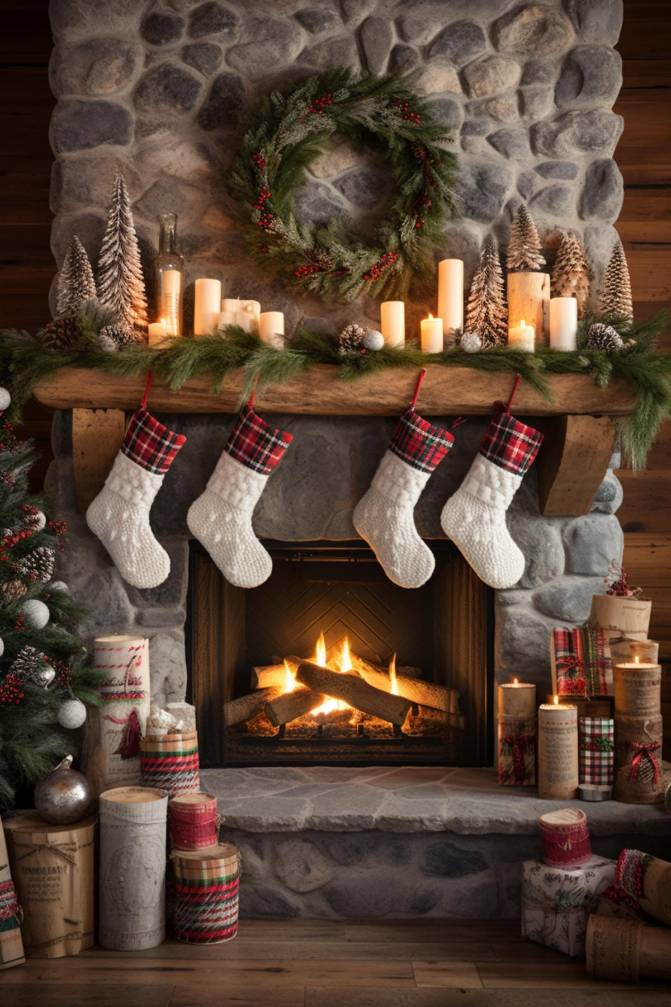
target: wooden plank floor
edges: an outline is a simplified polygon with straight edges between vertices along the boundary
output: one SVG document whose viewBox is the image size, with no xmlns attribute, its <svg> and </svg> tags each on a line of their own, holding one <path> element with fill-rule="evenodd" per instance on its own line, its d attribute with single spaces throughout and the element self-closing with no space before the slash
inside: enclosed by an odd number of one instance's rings
<svg viewBox="0 0 671 1007">
<path fill-rule="evenodd" d="M 151 951 L 128 954 L 93 948 L 75 959 L 31 960 L 25 965 L 0 974 L 0 1004 L 4 1007 L 136 1007 L 208 1007 L 214 1005 L 305 1007 L 495 1007 L 635 1007 L 671 1005 L 670 988 L 648 984 L 639 986 L 595 981 L 586 975 L 584 964 L 521 939 L 518 921 L 447 923 L 441 921 L 362 923 L 299 920 L 279 921 L 243 921 L 238 938 L 230 943 L 208 947 L 190 947 L 170 941 Z"/>
</svg>

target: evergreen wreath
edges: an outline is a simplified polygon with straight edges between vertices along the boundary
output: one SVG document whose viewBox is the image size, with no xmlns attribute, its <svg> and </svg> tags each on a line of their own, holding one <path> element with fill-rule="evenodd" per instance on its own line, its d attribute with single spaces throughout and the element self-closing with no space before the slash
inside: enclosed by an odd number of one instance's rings
<svg viewBox="0 0 671 1007">
<path fill-rule="evenodd" d="M 328 301 L 351 301 L 363 294 L 403 297 L 407 293 L 413 277 L 433 274 L 434 248 L 442 233 L 442 224 L 453 208 L 456 158 L 442 146 L 449 138 L 447 131 L 433 120 L 428 103 L 409 88 L 405 78 L 399 75 L 353 77 L 348 69 L 333 69 L 305 81 L 285 95 L 275 92 L 265 98 L 245 135 L 228 177 L 228 190 L 240 209 L 250 249 L 263 265 L 290 280 L 297 289 L 317 295 Z M 339 218 L 319 227 L 299 222 L 294 215 L 293 196 L 305 179 L 305 169 L 323 152 L 332 136 L 338 132 L 358 145 L 366 140 L 387 155 L 395 193 L 375 244 L 368 245 L 349 233 Z"/>
</svg>

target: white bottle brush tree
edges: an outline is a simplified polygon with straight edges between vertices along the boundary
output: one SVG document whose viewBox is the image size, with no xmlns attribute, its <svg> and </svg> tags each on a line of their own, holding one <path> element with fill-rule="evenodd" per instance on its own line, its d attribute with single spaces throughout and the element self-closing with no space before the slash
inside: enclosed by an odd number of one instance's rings
<svg viewBox="0 0 671 1007">
<path fill-rule="evenodd" d="M 92 267 L 87 253 L 78 236 L 74 235 L 71 241 L 60 271 L 58 276 L 57 291 L 57 316 L 69 316 L 76 315 L 83 304 L 92 299 L 96 298 L 96 287 Z"/>
<path fill-rule="evenodd" d="M 522 204 L 518 210 L 511 227 L 507 256 L 507 267 L 509 272 L 543 271 L 545 265 L 545 260 L 541 250 L 541 243 L 539 234 L 536 226 L 526 207 Z"/>
<path fill-rule="evenodd" d="M 147 327 L 147 302 L 139 249 L 127 187 L 122 175 L 116 177 L 98 264 L 98 296 L 101 303 L 114 311 L 118 317 L 118 324 L 130 333 Z"/>
<path fill-rule="evenodd" d="M 480 252 L 479 264 L 470 287 L 465 330 L 480 336 L 483 348 L 489 348 L 505 344 L 507 340 L 507 313 L 505 303 L 503 275 L 497 247 L 492 236 L 487 236 Z"/>
</svg>

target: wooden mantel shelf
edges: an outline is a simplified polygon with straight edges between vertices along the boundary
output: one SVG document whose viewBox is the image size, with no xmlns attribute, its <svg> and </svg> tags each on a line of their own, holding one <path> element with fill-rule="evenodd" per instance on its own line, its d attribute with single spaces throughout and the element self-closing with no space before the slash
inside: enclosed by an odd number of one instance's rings
<svg viewBox="0 0 671 1007">
<path fill-rule="evenodd" d="M 523 381 L 515 398 L 514 413 L 536 418 L 546 437 L 537 465 L 541 512 L 547 516 L 574 516 L 587 512 L 606 471 L 616 438 L 615 418 L 630 414 L 636 406 L 635 394 L 625 382 L 614 378 L 605 389 L 597 387 L 590 375 L 546 375 L 552 398 L 550 402 Z M 73 410 L 73 454 L 79 506 L 84 509 L 101 488 L 123 438 L 127 412 L 138 407 L 144 388 L 144 377 L 121 377 L 94 369 L 66 368 L 39 382 L 34 389 L 35 398 L 48 407 Z M 280 384 L 262 386 L 257 392 L 257 407 L 261 412 L 312 415 L 399 415 L 411 398 L 418 371 L 410 368 L 386 369 L 349 382 L 343 381 L 333 365 L 317 365 L 304 373 Z M 489 415 L 495 401 L 507 399 L 513 384 L 512 375 L 482 372 L 469 368 L 451 368 L 429 364 L 418 407 L 423 415 Z M 150 397 L 150 408 L 157 413 L 236 413 L 245 383 L 242 371 L 227 374 L 218 392 L 212 392 L 212 379 L 207 374 L 190 380 L 173 392 L 163 382 L 154 382 Z"/>
<path fill-rule="evenodd" d="M 402 411 L 411 397 L 417 372 L 410 368 L 387 369 L 349 381 L 343 381 L 334 365 L 314 365 L 309 371 L 278 384 L 262 386 L 257 393 L 257 407 L 264 412 L 322 415 L 395 415 Z M 549 402 L 523 381 L 515 398 L 515 410 L 521 414 L 539 416 L 590 415 L 619 416 L 630 414 L 635 407 L 635 396 L 630 386 L 620 379 L 613 379 L 605 389 L 597 388 L 591 375 L 568 375 L 546 375 L 553 399 Z M 118 409 L 129 410 L 136 408 L 144 388 L 144 377 L 119 376 L 93 369 L 65 368 L 39 382 L 33 390 L 38 401 L 52 408 Z M 421 412 L 426 415 L 489 414 L 494 401 L 507 398 L 513 378 L 507 374 L 482 372 L 469 368 L 448 368 L 434 363 L 429 365 L 421 394 Z M 212 392 L 212 379 L 207 374 L 191 379 L 175 392 L 157 380 L 152 389 L 150 401 L 154 411 L 177 413 L 235 413 L 239 406 L 244 380 L 242 371 L 235 371 L 225 377 L 218 392 Z"/>
</svg>

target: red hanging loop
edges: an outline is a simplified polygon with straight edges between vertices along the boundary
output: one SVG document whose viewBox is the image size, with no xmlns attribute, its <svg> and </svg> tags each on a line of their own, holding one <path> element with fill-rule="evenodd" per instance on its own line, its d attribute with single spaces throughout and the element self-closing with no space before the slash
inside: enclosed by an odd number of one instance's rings
<svg viewBox="0 0 671 1007">
<path fill-rule="evenodd" d="M 414 408 L 417 402 L 423 382 L 427 373 L 426 368 L 423 367 L 420 371 L 417 379 L 413 396 L 410 403 L 410 407 Z"/>
<path fill-rule="evenodd" d="M 506 413 L 510 413 L 512 406 L 512 404 L 521 382 L 521 376 L 519 372 L 516 374 L 512 389 L 505 410 Z"/>
<path fill-rule="evenodd" d="M 450 425 L 450 429 L 456 429 L 467 421 L 467 417 L 463 416 L 458 416 L 460 417 L 455 418 Z"/>
<path fill-rule="evenodd" d="M 145 385 L 144 392 L 141 402 L 141 407 L 146 410 L 148 403 L 148 399 L 153 383 L 153 371 L 149 370 L 147 374 Z"/>
</svg>

